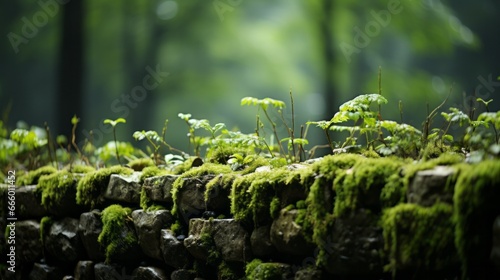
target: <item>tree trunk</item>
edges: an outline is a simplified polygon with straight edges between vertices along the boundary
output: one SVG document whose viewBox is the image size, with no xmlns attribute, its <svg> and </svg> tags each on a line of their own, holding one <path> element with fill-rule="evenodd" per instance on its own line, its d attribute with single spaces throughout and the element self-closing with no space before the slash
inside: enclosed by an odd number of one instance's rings
<svg viewBox="0 0 500 280">
<path fill-rule="evenodd" d="M 72 127 L 71 118 L 75 115 L 81 118 L 83 111 L 83 55 L 83 0 L 72 0 L 61 6 L 62 10 L 62 29 L 60 49 L 59 76 L 57 98 L 57 108 L 58 112 L 56 133 L 66 135 L 70 140 Z"/>
<path fill-rule="evenodd" d="M 323 48 L 324 67 L 323 88 L 325 109 L 324 112 L 324 120 L 330 120 L 338 107 L 335 98 L 337 96 L 333 77 L 333 69 L 335 61 L 335 57 L 333 43 L 333 31 L 331 27 L 332 21 L 333 6 L 334 0 L 322 0 L 322 8 L 323 16 L 322 20 L 319 24 L 321 37 L 323 40 L 322 44 Z"/>
</svg>

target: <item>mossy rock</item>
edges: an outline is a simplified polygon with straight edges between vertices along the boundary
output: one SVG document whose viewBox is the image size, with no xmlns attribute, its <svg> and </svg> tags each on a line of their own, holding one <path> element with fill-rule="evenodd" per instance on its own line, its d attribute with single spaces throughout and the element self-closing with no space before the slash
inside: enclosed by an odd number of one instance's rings
<svg viewBox="0 0 500 280">
<path fill-rule="evenodd" d="M 104 194 L 109 182 L 109 180 L 112 174 L 121 174 L 128 175 L 133 173 L 132 169 L 120 166 L 112 166 L 114 167 L 105 168 L 86 174 L 83 178 L 78 181 L 77 188 L 76 201 L 78 204 L 93 208 L 104 204 Z"/>
<path fill-rule="evenodd" d="M 464 167 L 458 178 L 455 189 L 454 198 L 454 218 L 456 223 L 455 242 L 462 264 L 462 269 L 464 276 L 473 279 L 484 279 L 488 275 L 497 275 L 500 280 L 500 273 L 494 269 L 490 260 L 490 256 L 492 245 L 492 226 L 495 219 L 500 213 L 500 161 L 485 161 L 475 165 Z"/>
<path fill-rule="evenodd" d="M 449 269 L 456 269 L 459 263 L 454 241 L 454 224 L 452 218 L 453 208 L 450 204 L 438 203 L 431 207 L 424 207 L 414 204 L 402 204 L 386 210 L 383 214 L 381 221 L 385 245 L 384 246 L 386 252 L 389 259 L 389 264 L 384 268 L 392 272 L 394 277 L 396 272 L 415 271 L 420 273 L 442 271 Z"/>
<path fill-rule="evenodd" d="M 57 216 L 79 216 L 82 210 L 76 203 L 76 185 L 80 177 L 65 170 L 64 170 L 48 175 L 44 175 L 39 178 L 39 180 L 36 191 L 41 195 L 41 205 L 51 214 Z"/>
<path fill-rule="evenodd" d="M 124 262 L 136 262 L 143 258 L 144 258 L 138 243 L 138 239 L 135 233 L 134 225 L 131 217 L 132 209 L 116 204 L 109 206 L 102 211 L 101 217 L 103 225 L 103 229 L 98 238 L 98 242 L 105 248 L 105 252 L 106 262 L 109 263 L 113 261 Z"/>
</svg>

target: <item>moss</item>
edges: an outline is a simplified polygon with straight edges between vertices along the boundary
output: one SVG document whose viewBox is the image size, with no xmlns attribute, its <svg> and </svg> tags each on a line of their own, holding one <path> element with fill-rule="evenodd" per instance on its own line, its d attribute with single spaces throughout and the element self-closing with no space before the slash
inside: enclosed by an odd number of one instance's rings
<svg viewBox="0 0 500 280">
<path fill-rule="evenodd" d="M 42 243 L 43 244 L 45 238 L 44 238 L 48 233 L 49 230 L 53 223 L 53 219 L 52 218 L 48 216 L 45 216 L 41 219 L 40 224 L 40 240 Z"/>
<path fill-rule="evenodd" d="M 383 229 L 384 245 L 385 252 L 387 253 L 390 261 L 385 269 L 392 272 L 394 277 L 397 271 L 405 270 L 418 271 L 437 271 L 446 269 L 456 264 L 458 259 L 453 241 L 454 237 L 454 230 L 452 218 L 453 209 L 451 205 L 442 203 L 438 203 L 431 207 L 424 207 L 414 204 L 401 204 L 385 211 L 381 219 L 381 225 Z"/>
<path fill-rule="evenodd" d="M 176 236 L 181 234 L 182 230 L 182 227 L 179 220 L 176 220 L 175 222 L 171 224 L 170 229 Z"/>
<path fill-rule="evenodd" d="M 148 167 L 152 167 L 155 166 L 154 161 L 150 158 L 139 158 L 134 160 L 133 160 L 128 163 L 128 166 L 135 171 L 144 171 L 142 170 Z"/>
<path fill-rule="evenodd" d="M 275 197 L 271 200 L 270 207 L 270 215 L 272 219 L 273 219 L 277 218 L 280 211 L 281 210 L 280 205 L 281 205 L 279 197 Z"/>
<path fill-rule="evenodd" d="M 209 163 L 206 163 L 201 166 L 193 168 L 185 172 L 176 179 L 173 184 L 172 189 L 172 196 L 174 204 L 172 209 L 172 213 L 175 214 L 177 211 L 177 196 L 179 189 L 183 188 L 184 180 L 187 178 L 195 177 L 199 177 L 207 175 L 214 175 L 227 174 L 233 172 L 229 166 L 225 165 Z"/>
<path fill-rule="evenodd" d="M 64 170 L 48 175 L 44 175 L 39 178 L 39 183 L 38 183 L 36 191 L 41 194 L 41 205 L 48 209 L 49 209 L 61 204 L 61 199 L 65 197 L 75 189 L 75 184 L 78 178 L 68 171 Z"/>
<path fill-rule="evenodd" d="M 200 159 L 197 157 L 190 157 L 180 164 L 176 165 L 173 170 L 172 169 L 173 174 L 179 175 L 184 173 L 191 169 L 194 161 Z"/>
<path fill-rule="evenodd" d="M 247 265 L 246 271 L 246 275 L 247 279 L 278 280 L 283 280 L 284 269 L 283 265 L 278 263 L 264 263 L 257 261 L 254 264 L 253 260 L 249 265 Z"/>
<path fill-rule="evenodd" d="M 250 277 L 250 276 L 253 272 L 259 265 L 263 263 L 261 259 L 255 258 L 250 262 L 246 264 L 245 270 L 245 274 L 247 277 L 247 279 L 253 279 L 248 277 Z"/>
<path fill-rule="evenodd" d="M 376 212 L 381 210 L 381 204 L 374 205 L 372 196 L 380 197 L 382 190 L 388 181 L 387 179 L 394 174 L 398 174 L 403 163 L 400 159 L 392 158 L 383 158 L 375 159 L 367 158 L 357 161 L 351 170 L 343 172 L 342 175 L 337 177 L 334 182 L 336 195 L 334 211 L 335 216 L 341 216 L 360 207 L 366 208 Z M 365 202 L 370 200 L 370 203 Z"/>
<path fill-rule="evenodd" d="M 208 201 L 210 196 L 212 192 L 212 189 L 218 186 L 220 186 L 224 189 L 231 188 L 233 181 L 239 176 L 241 176 L 239 174 L 232 172 L 234 173 L 220 174 L 215 177 L 206 184 L 205 189 L 204 197 L 205 201 Z"/>
<path fill-rule="evenodd" d="M 37 169 L 24 174 L 18 177 L 16 182 L 18 186 L 22 186 L 31 185 L 37 184 L 40 177 L 44 175 L 49 175 L 53 173 L 57 172 L 57 169 L 52 166 L 45 166 Z"/>
<path fill-rule="evenodd" d="M 106 208 L 102 211 L 101 218 L 103 225 L 101 233 L 99 234 L 98 241 L 105 249 L 106 262 L 109 263 L 113 258 L 115 256 L 123 253 L 132 246 L 137 243 L 137 237 L 129 230 L 125 236 L 123 236 L 125 224 L 130 220 L 131 209 L 122 207 L 122 206 L 115 204 Z"/>
<path fill-rule="evenodd" d="M 237 147 L 226 145 L 219 145 L 215 147 L 216 148 L 210 150 L 207 154 L 206 158 L 207 162 L 219 164 L 227 164 L 227 163 L 231 156 L 235 154 L 240 154 L 243 158 L 247 156 L 251 151 L 251 150 L 245 148 Z"/>
<path fill-rule="evenodd" d="M 223 261 L 218 265 L 218 279 L 221 280 L 238 280 L 242 278 L 238 274 L 239 270 L 234 265 L 228 264 L 227 262 Z"/>
<path fill-rule="evenodd" d="M 202 232 L 200 236 L 200 241 L 203 248 L 205 248 L 208 252 L 207 263 L 210 265 L 217 265 L 221 260 L 221 256 L 220 252 L 216 249 L 215 243 L 210 233 L 206 232 Z"/>
<path fill-rule="evenodd" d="M 170 172 L 165 169 L 162 169 L 158 167 L 153 165 L 154 166 L 148 166 L 142 169 L 142 173 L 140 177 L 140 182 L 142 183 L 147 178 L 153 177 L 154 176 L 158 176 L 170 174 L 168 173 Z"/>
<path fill-rule="evenodd" d="M 248 222 L 253 221 L 255 225 L 267 224 L 271 219 L 270 212 L 274 213 L 277 209 L 277 205 L 273 205 L 273 209 L 271 209 L 271 201 L 280 194 L 283 188 L 290 184 L 289 177 L 292 172 L 285 168 L 274 169 L 274 170 L 255 173 L 250 174 L 236 178 L 232 186 L 231 195 L 231 212 L 237 220 Z"/>
<path fill-rule="evenodd" d="M 492 243 L 492 234 L 491 225 L 500 212 L 500 161 L 485 161 L 467 168 L 463 165 L 457 181 L 454 196 L 454 219 L 456 223 L 455 236 L 455 242 L 462 264 L 462 270 L 465 276 L 473 278 L 475 273 L 481 273 L 477 270 L 489 261 Z"/>
<path fill-rule="evenodd" d="M 82 173 L 84 174 L 89 173 L 95 171 L 95 168 L 91 166 L 85 165 L 71 165 L 64 168 L 64 170 L 68 170 L 69 172 L 76 173 Z"/>
<path fill-rule="evenodd" d="M 84 177 L 80 179 L 77 185 L 77 191 L 76 200 L 78 204 L 83 205 L 89 206 L 93 208 L 97 205 L 103 202 L 104 198 L 103 197 L 104 192 L 109 182 L 109 180 L 112 174 L 124 174 L 126 175 L 134 173 L 132 169 L 120 166 L 112 166 L 114 167 L 105 168 L 89 173 L 87 173 Z"/>
</svg>

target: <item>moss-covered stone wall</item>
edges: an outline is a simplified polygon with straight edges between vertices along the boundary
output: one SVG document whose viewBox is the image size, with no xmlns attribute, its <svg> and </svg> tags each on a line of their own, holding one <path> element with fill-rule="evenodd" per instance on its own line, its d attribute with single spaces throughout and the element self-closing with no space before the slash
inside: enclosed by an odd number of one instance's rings
<svg viewBox="0 0 500 280">
<path fill-rule="evenodd" d="M 1 271 L 3 279 L 229 279 L 500 279 L 500 160 L 470 164 L 460 155 L 448 154 L 423 162 L 393 158 L 374 158 L 353 154 L 340 154 L 276 168 L 256 159 L 254 163 L 235 170 L 228 165 L 209 163 L 196 159 L 172 172 L 147 164 L 139 166 L 102 168 L 73 167 L 60 170 L 45 167 L 18 178 L 15 190 L 15 221 L 8 220 L 9 190 L 7 185 L 2 186 L 1 227 L 5 232 L 1 239 Z M 12 246 L 15 252 L 15 269 L 10 265 Z M 8 243 L 14 231 L 15 244 Z"/>
</svg>

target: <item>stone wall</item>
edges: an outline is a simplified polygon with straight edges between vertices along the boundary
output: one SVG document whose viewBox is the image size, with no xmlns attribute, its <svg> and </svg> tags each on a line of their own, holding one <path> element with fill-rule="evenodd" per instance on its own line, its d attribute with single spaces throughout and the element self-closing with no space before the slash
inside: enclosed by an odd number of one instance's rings
<svg viewBox="0 0 500 280">
<path fill-rule="evenodd" d="M 191 279 L 458 279 L 463 276 L 473 279 L 500 279 L 500 161 L 491 161 L 473 165 L 442 159 L 419 164 L 406 161 L 396 164 L 386 159 L 368 159 L 361 156 L 337 155 L 302 164 L 295 164 L 277 169 L 265 166 L 249 172 L 218 172 L 207 163 L 182 174 L 145 177 L 138 171 L 127 175 L 114 174 L 107 178 L 105 186 L 96 194 L 93 205 L 77 204 L 79 174 L 69 187 L 46 193 L 35 185 L 17 187 L 15 192 L 16 212 L 14 224 L 7 220 L 7 211 L 2 211 L 1 228 L 6 230 L 2 241 L 2 279 Z M 9 264 L 11 249 L 8 237 L 13 234 L 15 241 L 15 262 Z M 2 209 L 8 209 L 7 186 L 3 186 Z M 10 264 L 15 264 L 15 273 L 9 272 Z M 12 230 L 7 224 L 16 225 Z"/>
</svg>

